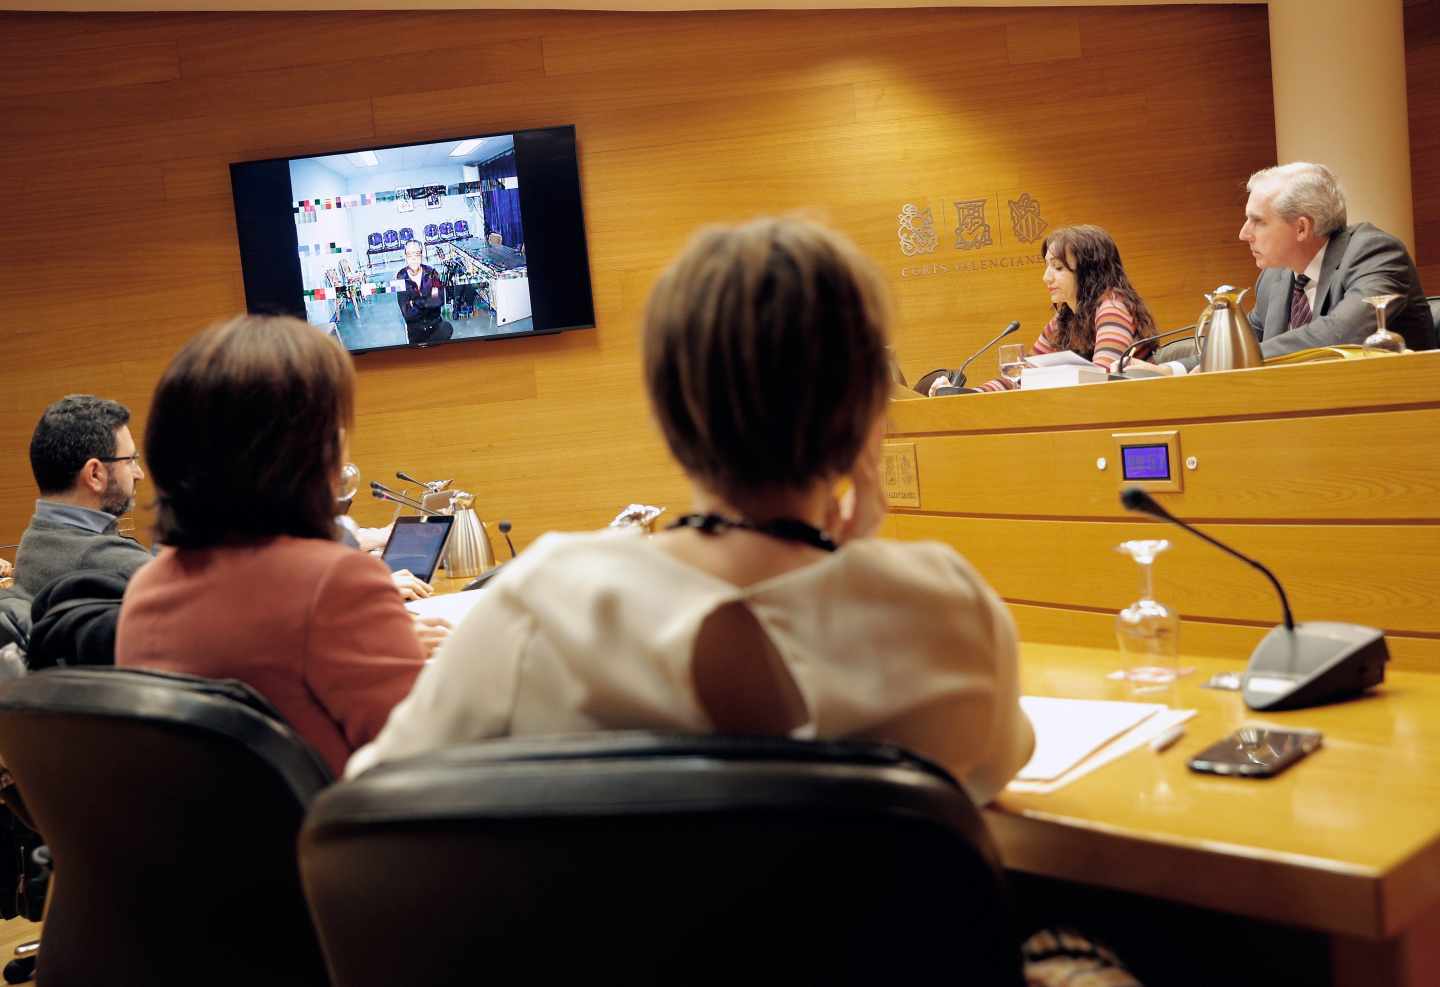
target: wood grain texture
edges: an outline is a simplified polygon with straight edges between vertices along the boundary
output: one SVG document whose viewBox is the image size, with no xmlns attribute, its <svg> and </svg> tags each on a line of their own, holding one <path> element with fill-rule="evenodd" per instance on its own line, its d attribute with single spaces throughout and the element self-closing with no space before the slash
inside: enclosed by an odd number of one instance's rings
<svg viewBox="0 0 1440 987">
<path fill-rule="evenodd" d="M 180 70 L 178 54 L 175 44 L 167 42 L 57 52 L 46 48 L 12 52 L 0 60 L 0 89 L 10 95 L 22 97 L 42 93 L 71 93 L 161 82 L 178 78 Z"/>
<path fill-rule="evenodd" d="M 1173 464 L 1185 482 L 1183 492 L 1155 494 L 1166 507 L 1190 520 L 1268 516 L 1275 520 L 1434 520 L 1440 500 L 1440 456 L 1426 453 L 1440 433 L 1440 408 L 1421 410 L 1276 419 L 1258 429 L 1245 422 L 1196 423 L 1178 426 L 1181 462 Z M 1118 518 L 1127 516 L 1118 496 L 1123 484 L 1115 434 L 1137 434 L 1122 428 L 916 438 L 915 447 L 921 482 L 921 511 L 945 513 Z M 1195 471 L 1181 464 L 1193 456 Z"/>
<path fill-rule="evenodd" d="M 896 521 L 901 539 L 932 539 L 948 543 L 964 554 L 1002 596 L 1010 600 L 1117 611 L 1139 597 L 1138 567 L 1114 546 L 1131 538 L 1167 538 L 1172 546 L 1156 563 L 1156 598 L 1184 616 L 1274 624 L 1280 617 L 1278 600 L 1264 576 L 1203 542 L 1158 521 L 1058 521 L 1021 518 L 962 518 L 898 515 Z M 1440 585 L 1436 582 L 1434 560 L 1440 557 L 1440 525 L 1222 524 L 1204 524 L 1206 533 L 1259 559 L 1272 569 L 1288 593 L 1295 618 L 1349 621 L 1396 631 L 1440 635 Z"/>
<path fill-rule="evenodd" d="M 1414 208 L 1417 263 L 1422 283 L 1429 295 L 1440 295 L 1440 0 L 1404 0 L 1405 49 L 1412 188 Z"/>
<path fill-rule="evenodd" d="M 1114 614 L 1140 593 L 1134 564 L 1113 549 L 1123 539 L 1164 537 L 1173 545 L 1157 562 L 1156 596 L 1183 617 L 1182 650 L 1246 659 L 1264 631 L 1279 622 L 1279 603 L 1264 576 L 1193 537 L 1121 507 L 1115 432 L 1176 430 L 1182 459 L 1196 458 L 1196 469 L 1183 468 L 1184 490 L 1155 495 L 1168 509 L 1271 567 L 1286 588 L 1297 620 L 1345 620 L 1386 630 L 1397 668 L 1440 670 L 1440 585 L 1435 578 L 1440 551 L 1440 448 L 1433 439 L 1440 424 L 1440 352 L 1394 358 L 1291 366 L 1053 390 L 892 402 L 888 421 L 891 441 L 914 442 L 919 479 L 920 507 L 892 509 L 885 533 L 897 538 L 937 538 L 965 554 L 1015 609 L 1024 640 L 1111 646 Z"/>
<path fill-rule="evenodd" d="M 0 366 L 0 543 L 23 528 L 33 496 L 24 449 L 39 410 L 61 394 L 91 389 L 126 401 L 141 432 L 152 387 L 170 354 L 195 330 L 240 308 L 243 300 L 227 171 L 229 161 L 561 123 L 576 124 L 598 329 L 543 338 L 360 357 L 359 417 L 351 452 L 368 477 L 387 479 L 395 469 L 456 478 L 488 519 L 510 518 L 520 547 L 547 530 L 601 525 L 632 500 L 683 507 L 688 489 L 650 423 L 638 371 L 638 326 L 649 285 L 699 224 L 801 208 L 853 236 L 896 290 L 898 348 L 906 370 L 951 360 L 1018 313 L 1037 331 L 1045 310 L 1037 264 L 911 277 L 897 239 L 897 216 L 906 201 L 936 204 L 937 260 L 956 261 L 953 201 L 985 197 L 998 242 L 980 254 L 997 258 L 1037 254 L 1011 231 L 1006 201 L 1030 192 L 1048 225 L 1090 220 L 1112 227 L 1135 278 L 1167 325 L 1191 320 L 1202 290 L 1243 273 L 1249 260 L 1233 237 L 1240 179 L 1274 154 L 1267 59 L 1241 59 L 1220 88 L 1192 42 L 1211 37 L 1263 53 L 1268 46 L 1264 9 L 1239 6 L 1124 10 L 956 9 L 654 13 L 475 11 L 174 14 L 0 14 L 8 111 L 0 116 L 0 179 L 11 190 L 15 228 L 72 235 L 77 249 L 43 254 L 47 275 L 104 287 L 59 306 L 14 264 L 0 278 L 5 357 Z M 1250 123 L 1224 142 L 1211 140 L 1214 123 L 1240 112 Z M 355 506 L 363 524 L 389 516 L 381 503 Z M 1162 235 L 1157 216 L 1188 228 L 1184 242 Z"/>
<path fill-rule="evenodd" d="M 1098 386 L 959 396 L 891 404 L 892 433 L 908 435 L 934 433 L 969 434 L 1093 427 L 1140 428 L 1163 423 L 1184 423 L 1356 412 L 1380 409 L 1434 409 L 1440 402 L 1435 383 L 1440 377 L 1440 350 L 1397 357 L 1278 366 L 1228 372 L 1222 376 L 1197 374 L 1179 378 L 1120 381 Z"/>
<path fill-rule="evenodd" d="M 1023 640 L 1113 650 L 1116 641 L 1115 614 L 1110 611 L 1012 602 L 1009 606 Z M 1228 656 L 1235 670 L 1241 670 L 1254 648 L 1269 629 L 1279 623 L 1278 612 L 1270 618 L 1252 622 L 1204 620 L 1193 617 L 1182 619 L 1179 646 L 1183 656 Z M 1431 672 L 1440 667 L 1440 638 L 1387 633 L 1386 638 L 1391 670 Z"/>
<path fill-rule="evenodd" d="M 1316 709 L 1254 716 L 1236 694 L 1200 688 L 1209 674 L 1234 666 L 1200 658 L 1197 669 L 1161 701 L 1198 711 L 1180 742 L 1161 756 L 1143 748 L 1056 792 L 1042 796 L 1004 792 L 986 816 L 1008 867 L 1334 933 L 1394 948 L 1408 930 L 1433 928 L 1440 863 L 1440 799 L 1433 779 L 1440 776 L 1440 676 L 1397 672 L 1369 697 Z M 1300 766 L 1260 783 L 1190 773 L 1185 762 L 1199 750 L 1245 722 L 1322 730 L 1326 745 Z M 1104 679 L 1114 662 L 1113 652 L 1044 644 L 1022 644 L 1021 689 L 1027 694 L 1103 699 L 1124 699 L 1123 686 Z"/>
</svg>

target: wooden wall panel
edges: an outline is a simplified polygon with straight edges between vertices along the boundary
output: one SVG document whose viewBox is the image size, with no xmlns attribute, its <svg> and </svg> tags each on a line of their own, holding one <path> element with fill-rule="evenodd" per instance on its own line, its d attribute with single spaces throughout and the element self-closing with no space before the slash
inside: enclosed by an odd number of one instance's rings
<svg viewBox="0 0 1440 987">
<path fill-rule="evenodd" d="M 649 284 L 700 223 L 805 208 L 847 232 L 877 262 L 896 293 L 900 362 L 911 375 L 957 359 L 1016 316 L 1032 336 L 1046 318 L 1036 244 L 1017 240 L 1005 201 L 1032 194 L 1047 225 L 1097 221 L 1117 234 L 1134 279 L 1166 326 L 1193 320 L 1204 289 L 1253 275 L 1236 233 L 1245 175 L 1274 158 L 1269 66 L 1264 56 L 1229 61 L 1222 82 L 1206 50 L 1268 51 L 1263 6 L 1215 7 L 639 13 L 484 11 L 404 13 L 0 15 L 7 111 L 0 115 L 0 180 L 11 193 L 10 231 L 35 235 L 36 258 L 0 273 L 0 544 L 21 530 L 34 496 L 24 449 L 38 411 L 57 395 L 86 388 L 126 400 L 143 428 L 150 390 L 169 355 L 195 328 L 233 313 L 243 301 L 226 166 L 229 161 L 559 123 L 577 124 L 598 329 L 555 336 L 360 357 L 360 412 L 351 452 L 368 477 L 387 478 L 397 467 L 474 489 L 484 518 L 510 517 L 520 546 L 547 530 L 599 525 L 633 499 L 684 507 L 686 487 L 650 423 L 638 375 L 638 325 Z M 998 243 L 970 253 L 955 249 L 955 200 L 985 198 Z M 906 202 L 935 208 L 936 253 L 910 258 L 900 253 L 896 220 Z M 972 271 L 916 272 L 913 267 L 992 260 Z M 383 520 L 383 504 L 357 505 L 363 522 Z"/>
<path fill-rule="evenodd" d="M 1266 577 L 1205 543 L 1161 523 L 1140 519 L 1112 522 L 1039 520 L 1024 518 L 961 518 L 901 515 L 896 518 L 899 538 L 941 540 L 960 550 L 1006 600 L 1116 612 L 1139 597 L 1138 567 L 1114 547 L 1125 539 L 1167 538 L 1172 546 L 1156 563 L 1156 598 L 1180 614 L 1212 620 L 1279 623 L 1280 605 Z M 1339 525 L 1205 524 L 1206 533 L 1266 563 L 1286 589 L 1296 619 L 1349 621 L 1399 632 L 1440 637 L 1440 586 L 1435 579 L 1434 559 L 1440 558 L 1440 528 L 1435 525 Z"/>
<path fill-rule="evenodd" d="M 1120 509 L 1114 432 L 1177 430 L 1182 460 L 1196 457 L 1196 470 L 1184 469 L 1184 490 L 1154 494 L 1169 511 L 1271 567 L 1287 591 L 1297 620 L 1344 620 L 1384 628 L 1396 666 L 1431 671 L 1440 666 L 1440 624 L 1433 615 L 1440 600 L 1440 511 L 1440 449 L 1432 439 L 1440 427 L 1440 351 L 1380 359 L 1315 363 L 1083 388 L 893 402 L 889 414 L 889 442 L 914 446 L 918 500 L 892 509 L 885 526 L 887 537 L 940 539 L 963 553 L 1010 604 L 1024 639 L 1106 647 L 1114 640 L 1114 613 L 1139 595 L 1137 567 L 1114 546 L 1133 538 L 1166 538 L 1172 546 L 1157 562 L 1156 596 L 1183 617 L 1182 650 L 1245 659 L 1265 630 L 1279 622 L 1280 606 L 1263 575 L 1170 525 Z"/>
<path fill-rule="evenodd" d="M 1421 454 L 1440 431 L 1440 408 L 1427 410 L 1280 419 L 1259 435 L 1241 422 L 1204 423 L 1176 426 L 1182 458 L 1196 458 L 1196 470 L 1180 469 L 1184 484 L 1183 513 L 1191 521 L 1267 515 L 1273 519 L 1433 521 L 1440 498 L 1440 457 Z M 922 506 L 927 513 L 1112 518 L 1126 515 L 1117 497 L 1122 484 L 1114 434 L 1131 431 L 1126 428 L 918 438 L 914 440 Z"/>
<path fill-rule="evenodd" d="M 1070 645 L 1113 649 L 1116 644 L 1115 614 L 1107 611 L 1082 610 L 1012 602 L 1009 607 L 1022 639 L 1027 641 L 1060 642 Z M 1280 622 L 1279 618 L 1247 622 L 1230 619 L 1222 621 L 1189 616 L 1182 618 L 1179 645 L 1181 655 L 1229 657 L 1235 661 L 1238 672 L 1256 646 L 1268 630 Z M 1432 673 L 1440 664 L 1440 637 L 1423 637 L 1387 632 L 1386 639 L 1391 668 Z"/>
<path fill-rule="evenodd" d="M 1412 189 L 1415 215 L 1416 261 L 1427 295 L 1440 295 L 1440 0 L 1405 0 L 1404 19 L 1406 46 L 1407 99 L 1410 126 Z"/>
</svg>

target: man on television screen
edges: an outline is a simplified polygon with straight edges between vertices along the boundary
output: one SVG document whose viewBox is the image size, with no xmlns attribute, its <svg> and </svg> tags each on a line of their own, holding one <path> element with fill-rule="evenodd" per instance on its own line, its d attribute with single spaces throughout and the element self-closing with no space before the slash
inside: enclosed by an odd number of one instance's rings
<svg viewBox="0 0 1440 987">
<path fill-rule="evenodd" d="M 424 247 L 418 240 L 411 239 L 404 245 L 405 265 L 396 276 L 401 285 L 397 298 L 406 326 L 409 345 L 422 346 L 451 339 L 454 327 L 440 316 L 445 300 L 445 288 L 441 277 L 436 270 L 422 263 Z"/>
</svg>

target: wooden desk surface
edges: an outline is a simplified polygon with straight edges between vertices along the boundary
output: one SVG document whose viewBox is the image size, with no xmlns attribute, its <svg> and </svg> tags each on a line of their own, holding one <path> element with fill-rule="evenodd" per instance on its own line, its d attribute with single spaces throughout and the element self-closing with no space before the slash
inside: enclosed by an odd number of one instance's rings
<svg viewBox="0 0 1440 987">
<path fill-rule="evenodd" d="M 1239 693 L 1201 688 L 1212 673 L 1241 667 L 1232 659 L 1199 659 L 1169 695 L 1136 697 L 1197 710 L 1180 742 L 1159 755 L 1144 747 L 1050 795 L 1004 793 L 986 816 L 1008 866 L 1018 870 L 1371 940 L 1393 939 L 1440 905 L 1440 675 L 1390 671 L 1383 686 L 1368 696 L 1338 705 L 1285 713 L 1258 714 L 1245 708 Z M 1244 722 L 1319 729 L 1326 735 L 1322 749 L 1272 780 L 1247 780 L 1192 773 L 1187 759 Z M 1126 687 L 1103 677 L 1120 665 L 1117 653 L 1107 650 L 1027 642 L 1022 646 L 1022 689 L 1026 694 L 1127 700 Z"/>
</svg>

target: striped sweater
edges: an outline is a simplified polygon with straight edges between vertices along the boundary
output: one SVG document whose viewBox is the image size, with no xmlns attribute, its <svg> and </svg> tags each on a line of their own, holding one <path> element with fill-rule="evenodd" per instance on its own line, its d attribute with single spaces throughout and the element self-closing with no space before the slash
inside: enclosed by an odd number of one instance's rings
<svg viewBox="0 0 1440 987">
<path fill-rule="evenodd" d="M 1133 312 L 1112 292 L 1103 297 L 1095 313 L 1095 345 L 1092 362 L 1110 372 L 1121 354 L 1135 339 L 1135 324 Z M 1058 330 L 1058 320 L 1052 317 L 1031 350 L 1031 355 L 1040 355 L 1055 352 L 1059 349 L 1055 341 Z M 981 391 L 996 391 L 1018 388 L 1018 382 L 1002 377 L 997 377 L 977 386 Z M 1135 354 L 1135 358 L 1143 358 L 1148 350 L 1142 346 Z"/>
</svg>

